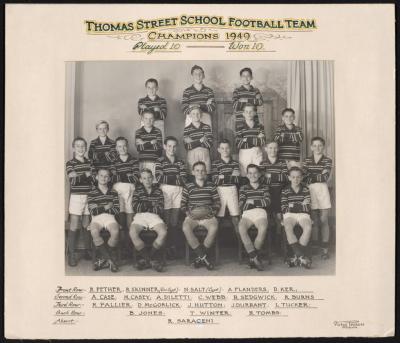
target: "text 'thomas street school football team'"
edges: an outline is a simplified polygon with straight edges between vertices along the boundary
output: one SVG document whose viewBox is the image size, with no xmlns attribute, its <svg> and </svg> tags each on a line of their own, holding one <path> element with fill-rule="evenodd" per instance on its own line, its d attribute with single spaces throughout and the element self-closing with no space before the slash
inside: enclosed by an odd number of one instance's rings
<svg viewBox="0 0 400 343">
<path fill-rule="evenodd" d="M 101 119 L 96 126 L 98 137 L 90 142 L 86 159 L 87 143 L 83 137 L 76 137 L 73 142 L 73 158 L 66 163 L 66 172 L 70 182 L 70 229 L 68 233 L 68 266 L 76 266 L 78 262 L 75 251 L 78 228 L 85 228 L 87 248 L 93 242 L 99 257 L 95 259 L 94 269 L 110 268 L 114 272 L 118 271 L 116 252 L 119 242 L 130 239 L 137 254 L 135 267 L 140 270 L 152 268 L 160 272 L 165 268 L 161 251 L 165 245 L 172 253 L 175 248 L 180 212 L 185 215 L 182 229 L 187 242 L 197 255 L 191 266 L 197 268 L 204 266 L 209 270 L 215 269 L 209 252 L 215 241 L 219 222 L 228 209 L 234 230 L 247 252 L 250 266 L 258 270 L 265 270 L 259 254 L 266 237 L 269 219 L 279 228 L 283 225 L 287 240 L 295 255 L 287 259 L 287 265 L 310 268 L 311 260 L 308 248 L 313 222 L 321 229 L 323 258 L 328 258 L 329 227 L 328 212 L 331 206 L 327 183 L 332 167 L 332 160 L 323 154 L 325 143 L 323 137 L 313 137 L 311 141 L 312 155 L 300 164 L 300 144 L 303 139 L 302 129 L 294 124 L 295 112 L 289 108 L 282 110 L 282 124 L 276 129 L 272 141 L 266 141 L 263 125 L 259 123 L 256 108 L 264 103 L 259 90 L 251 85 L 252 72 L 249 67 L 239 71 L 242 85 L 233 92 L 233 105 L 236 136 L 235 143 L 223 138 L 218 144 L 219 159 L 211 162 L 210 151 L 213 144 L 211 117 L 217 111 L 213 90 L 203 84 L 204 70 L 196 65 L 190 69 L 194 84 L 183 91 L 182 109 L 186 119 L 182 142 L 187 152 L 186 164 L 176 154 L 178 139 L 164 133 L 164 121 L 167 115 L 167 101 L 157 95 L 158 83 L 156 79 L 146 80 L 147 96 L 139 100 L 138 109 L 142 123 L 135 136 L 138 159 L 128 154 L 128 140 L 122 136 L 114 140 L 108 138 L 109 124 Z M 142 230 L 153 230 L 157 235 L 150 250 L 146 248 L 140 234 Z M 204 241 L 200 242 L 194 231 L 199 225 L 208 231 Z M 232 143 L 239 149 L 239 161 L 233 160 L 231 156 Z M 250 237 L 247 230 L 254 226 L 258 230 L 254 242 Z M 105 243 L 101 230 L 108 230 L 109 238 Z M 302 230 L 300 237 L 295 234 L 294 226 L 300 226 Z M 263 161 L 263 148 L 267 157 Z"/>
</svg>

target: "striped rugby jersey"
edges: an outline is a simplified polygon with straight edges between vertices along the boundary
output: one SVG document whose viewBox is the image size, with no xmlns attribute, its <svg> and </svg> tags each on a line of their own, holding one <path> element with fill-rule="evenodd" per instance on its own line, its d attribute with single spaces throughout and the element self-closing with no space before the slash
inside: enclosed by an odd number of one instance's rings
<svg viewBox="0 0 400 343">
<path fill-rule="evenodd" d="M 148 109 L 149 109 L 153 111 L 154 115 L 154 120 L 165 120 L 167 116 L 167 103 L 165 99 L 156 95 L 154 100 L 153 100 L 147 95 L 146 97 L 142 98 L 139 99 L 138 104 L 138 112 L 141 116 L 144 110 L 144 109 L 140 108 L 141 105 L 145 105 L 147 110 Z M 158 107 L 160 111 L 155 111 L 154 109 Z"/>
<path fill-rule="evenodd" d="M 286 128 L 288 127 L 284 124 L 278 126 L 275 132 L 274 137 L 274 141 L 278 142 L 279 146 L 279 154 L 282 159 L 286 160 L 290 160 L 299 161 L 300 159 L 300 144 L 303 140 L 303 136 L 302 129 L 294 124 L 292 129 Z"/>
<path fill-rule="evenodd" d="M 159 184 L 163 184 L 180 186 L 184 185 L 186 181 L 187 175 L 186 167 L 184 162 L 176 157 L 173 163 L 165 156 L 163 156 L 156 161 L 155 173 L 156 179 Z"/>
<path fill-rule="evenodd" d="M 84 195 L 89 193 L 92 188 L 95 181 L 94 173 L 95 173 L 94 167 L 91 161 L 84 157 L 84 162 L 79 161 L 75 157 L 67 162 L 66 163 L 66 171 L 67 175 L 74 171 L 79 175 L 75 177 L 69 177 L 70 187 L 70 194 L 77 194 Z M 88 178 L 85 173 L 89 171 L 91 174 Z"/>
<path fill-rule="evenodd" d="M 162 152 L 162 135 L 161 130 L 153 126 L 150 132 L 147 132 L 144 126 L 137 130 L 135 135 L 135 139 L 142 139 L 144 142 L 144 144 L 136 144 L 136 147 L 139 154 L 139 161 L 154 161 L 160 157 Z M 151 140 L 157 140 L 156 144 L 151 144 Z"/>
<path fill-rule="evenodd" d="M 269 189 L 267 185 L 260 183 L 258 188 L 252 188 L 251 184 L 247 184 L 241 187 L 239 191 L 239 206 L 242 212 L 248 210 L 256 208 L 261 208 L 266 210 L 269 206 L 271 202 L 270 198 Z M 252 204 L 246 203 L 247 200 L 252 200 L 255 202 Z"/>
<path fill-rule="evenodd" d="M 120 211 L 120 207 L 119 202 L 118 193 L 110 188 L 109 187 L 105 195 L 98 187 L 96 187 L 88 193 L 88 203 L 89 211 L 92 216 L 100 215 L 101 214 L 106 213 L 114 215 L 119 215 Z M 103 207 L 112 202 L 114 206 L 107 210 Z"/>
<path fill-rule="evenodd" d="M 212 114 L 216 109 L 216 105 L 215 100 L 214 93 L 212 89 L 204 85 L 203 85 L 199 92 L 193 85 L 184 90 L 181 105 L 182 110 L 185 115 L 188 115 L 190 112 L 191 105 L 200 105 L 201 110 L 208 113 Z M 211 104 L 207 104 L 207 101 L 211 99 Z"/>
<path fill-rule="evenodd" d="M 130 183 L 134 184 L 138 182 L 140 177 L 139 172 L 139 161 L 128 153 L 128 157 L 126 161 L 124 161 L 118 156 L 115 160 L 111 168 L 112 174 L 113 172 L 112 179 L 113 183 L 121 182 L 126 183 Z"/>
<path fill-rule="evenodd" d="M 281 209 L 283 214 L 288 213 L 305 213 L 310 214 L 311 206 L 310 208 L 311 199 L 309 190 L 305 185 L 300 185 L 300 190 L 296 193 L 293 189 L 291 185 L 287 185 L 282 191 L 281 196 Z M 302 204 L 305 200 L 308 204 Z"/>
<path fill-rule="evenodd" d="M 254 147 L 261 147 L 265 145 L 266 141 L 264 129 L 263 125 L 254 122 L 254 126 L 252 128 L 247 125 L 246 120 L 238 131 L 237 130 L 236 137 L 236 145 L 238 149 L 248 149 Z M 257 137 L 261 132 L 264 136 L 261 138 Z"/>
<path fill-rule="evenodd" d="M 163 194 L 160 188 L 156 184 L 152 184 L 151 193 L 149 194 L 143 184 L 139 183 L 134 192 L 133 197 L 132 203 L 133 209 L 135 213 L 144 213 L 148 212 L 153 213 L 158 215 L 162 215 L 164 207 L 164 199 Z"/>
<path fill-rule="evenodd" d="M 306 158 L 303 165 L 305 174 L 305 179 L 307 184 L 317 183 L 321 182 L 325 182 L 329 179 L 332 167 L 332 159 L 323 155 L 317 163 L 315 160 L 314 155 Z M 327 171 L 323 174 L 324 169 Z"/>
<path fill-rule="evenodd" d="M 262 178 L 262 182 L 269 185 L 272 188 L 279 188 L 285 185 L 288 181 L 288 171 L 286 162 L 282 160 L 277 157 L 275 163 L 272 163 L 267 156 L 266 159 L 260 165 L 263 174 Z M 268 176 L 269 173 L 269 178 Z"/>
<path fill-rule="evenodd" d="M 189 143 L 184 142 L 185 150 L 192 150 L 198 147 L 203 147 L 209 149 L 211 148 L 213 142 L 213 138 L 211 129 L 209 125 L 200 122 L 199 127 L 195 127 L 192 123 L 184 128 L 184 139 L 189 137 L 193 141 Z M 204 135 L 206 139 L 202 142 L 199 141 Z"/>
<path fill-rule="evenodd" d="M 213 209 L 213 214 L 210 214 L 206 219 L 213 217 L 218 211 L 221 205 L 219 195 L 216 186 L 211 182 L 205 180 L 203 187 L 199 186 L 196 182 L 187 183 L 183 190 L 182 198 L 181 203 L 181 208 L 184 213 L 196 207 L 205 206 L 209 206 Z"/>
<path fill-rule="evenodd" d="M 260 92 L 258 88 L 254 88 L 251 84 L 249 89 L 248 89 L 242 85 L 234 90 L 233 95 L 233 111 L 241 113 L 243 111 L 245 103 L 249 103 L 256 106 L 260 106 L 263 104 L 263 100 Z M 247 102 L 242 102 L 238 101 L 242 98 L 248 99 L 247 100 Z M 258 94 L 260 97 L 258 100 L 257 97 Z"/>
<path fill-rule="evenodd" d="M 116 158 L 117 154 L 115 146 L 115 141 L 111 139 L 107 136 L 104 144 L 101 142 L 100 137 L 98 137 L 90 142 L 88 154 L 89 159 L 91 159 L 96 169 L 102 168 L 109 169 L 114 159 Z"/>
<path fill-rule="evenodd" d="M 223 159 L 219 159 L 212 162 L 211 174 L 213 182 L 218 186 L 231 186 L 233 185 L 238 186 L 240 181 L 240 176 L 232 176 L 233 171 L 240 175 L 239 168 L 239 163 L 232 159 L 227 163 L 222 160 Z M 220 174 L 224 176 L 223 178 L 220 178 Z"/>
</svg>

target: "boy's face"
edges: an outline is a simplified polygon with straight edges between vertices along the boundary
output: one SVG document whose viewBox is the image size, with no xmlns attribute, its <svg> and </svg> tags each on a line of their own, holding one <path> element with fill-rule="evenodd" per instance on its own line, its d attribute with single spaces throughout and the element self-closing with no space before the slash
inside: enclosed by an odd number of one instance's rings
<svg viewBox="0 0 400 343">
<path fill-rule="evenodd" d="M 154 115 L 151 113 L 146 112 L 146 113 L 143 114 L 143 123 L 146 128 L 149 128 L 153 126 L 154 120 Z"/>
<path fill-rule="evenodd" d="M 260 175 L 260 173 L 257 168 L 249 168 L 249 170 L 247 172 L 247 177 L 251 183 L 255 183 L 258 182 Z"/>
<path fill-rule="evenodd" d="M 291 171 L 289 175 L 289 179 L 291 183 L 292 186 L 299 186 L 303 178 L 303 176 L 301 172 L 299 171 Z"/>
<path fill-rule="evenodd" d="M 146 86 L 147 94 L 150 97 L 155 97 L 155 94 L 156 96 L 158 90 L 158 86 L 153 82 L 148 82 Z"/>
<path fill-rule="evenodd" d="M 191 110 L 190 115 L 190 116 L 192 120 L 192 122 L 196 122 L 196 123 L 201 121 L 202 113 L 200 109 L 199 108 L 195 108 Z"/>
<path fill-rule="evenodd" d="M 283 122 L 287 125 L 292 125 L 294 122 L 295 118 L 295 114 L 290 111 L 286 111 L 283 115 L 282 118 Z"/>
<path fill-rule="evenodd" d="M 124 140 L 120 140 L 116 142 L 116 149 L 119 155 L 126 155 L 128 150 L 128 146 L 126 141 Z"/>
<path fill-rule="evenodd" d="M 246 120 L 252 120 L 254 118 L 255 114 L 254 108 L 251 106 L 246 106 L 243 111 L 243 115 Z"/>
<path fill-rule="evenodd" d="M 99 172 L 97 174 L 96 178 L 99 184 L 99 185 L 103 185 L 103 186 L 107 185 L 110 180 L 110 176 L 108 171 L 106 170 L 99 170 Z"/>
<path fill-rule="evenodd" d="M 192 78 L 194 82 L 194 83 L 201 84 L 204 79 L 204 75 L 203 71 L 199 69 L 195 69 L 192 74 Z"/>
<path fill-rule="evenodd" d="M 193 170 L 193 175 L 194 175 L 196 180 L 201 181 L 205 180 L 207 175 L 205 166 L 200 164 L 200 165 L 195 166 L 195 168 Z"/>
<path fill-rule="evenodd" d="M 102 124 L 98 125 L 97 129 L 96 129 L 99 136 L 102 137 L 106 137 L 108 133 L 109 129 L 108 130 L 108 125 L 106 124 Z"/>
<path fill-rule="evenodd" d="M 219 145 L 218 152 L 220 153 L 221 157 L 225 158 L 229 158 L 230 156 L 230 151 L 231 153 L 230 147 L 228 143 L 222 143 Z"/>
<path fill-rule="evenodd" d="M 76 156 L 83 157 L 86 152 L 86 145 L 84 141 L 78 140 L 76 141 L 75 141 L 73 150 Z"/>
<path fill-rule="evenodd" d="M 173 140 L 168 140 L 164 146 L 164 150 L 165 150 L 167 155 L 170 156 L 175 156 L 177 148 L 177 142 Z"/>
<path fill-rule="evenodd" d="M 276 157 L 278 152 L 278 144 L 274 142 L 270 142 L 266 147 L 266 151 L 268 156 L 271 157 Z"/>
<path fill-rule="evenodd" d="M 152 186 L 153 180 L 153 175 L 148 172 L 142 172 L 140 178 L 141 183 L 146 187 L 149 188 Z"/>
<path fill-rule="evenodd" d="M 252 76 L 248 71 L 244 71 L 243 73 L 242 71 L 240 78 L 243 85 L 250 85 L 250 84 L 252 80 Z"/>
<path fill-rule="evenodd" d="M 322 154 L 322 153 L 324 149 L 324 144 L 320 141 L 315 139 L 311 145 L 311 150 L 316 154 Z"/>
</svg>

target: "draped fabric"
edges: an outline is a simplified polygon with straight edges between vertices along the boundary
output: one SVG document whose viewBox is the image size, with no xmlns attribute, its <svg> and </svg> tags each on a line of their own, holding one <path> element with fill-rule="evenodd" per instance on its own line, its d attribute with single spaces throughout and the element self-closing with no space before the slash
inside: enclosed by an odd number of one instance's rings
<svg viewBox="0 0 400 343">
<path fill-rule="evenodd" d="M 317 136 L 323 137 L 326 141 L 325 154 L 332 159 L 335 166 L 335 148 L 334 115 L 334 70 L 333 61 L 289 61 L 288 68 L 287 99 L 288 106 L 294 109 L 296 113 L 296 123 L 302 128 L 304 135 L 304 139 L 301 149 L 301 157 L 302 161 L 312 153 L 310 147 L 312 137 Z M 334 167 L 328 184 L 334 189 L 335 179 Z"/>
</svg>

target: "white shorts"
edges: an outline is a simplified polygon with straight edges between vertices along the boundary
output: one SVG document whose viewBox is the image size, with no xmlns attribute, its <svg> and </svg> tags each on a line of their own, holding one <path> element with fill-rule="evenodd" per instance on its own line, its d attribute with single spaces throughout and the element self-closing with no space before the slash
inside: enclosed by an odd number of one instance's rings
<svg viewBox="0 0 400 343">
<path fill-rule="evenodd" d="M 102 214 L 94 216 L 92 216 L 92 220 L 90 224 L 95 223 L 101 226 L 102 228 L 109 229 L 109 226 L 113 224 L 119 225 L 114 216 L 115 215 L 113 215 L 106 213 L 102 213 Z M 88 230 L 90 230 L 90 226 L 92 225 L 89 225 Z"/>
<path fill-rule="evenodd" d="M 134 184 L 118 182 L 113 185 L 113 189 L 118 193 L 119 202 L 120 206 L 120 212 L 129 213 L 133 213 L 132 203 L 132 199 L 135 188 Z"/>
<path fill-rule="evenodd" d="M 76 194 L 72 194 L 70 195 L 69 208 L 69 213 L 73 215 L 90 215 L 90 211 L 89 213 L 87 198 L 89 197 L 86 195 Z"/>
<path fill-rule="evenodd" d="M 292 219 L 295 221 L 295 225 L 298 224 L 301 226 L 306 225 L 312 225 L 312 221 L 309 214 L 305 213 L 287 213 L 283 214 L 283 221 L 285 225 L 285 221 L 288 220 Z"/>
<path fill-rule="evenodd" d="M 260 220 L 268 220 L 268 216 L 266 210 L 261 208 L 256 208 L 248 210 L 247 210 L 243 212 L 242 217 L 243 218 L 245 218 L 253 223 Z"/>
<path fill-rule="evenodd" d="M 328 184 L 324 182 L 322 183 L 315 183 L 308 185 L 309 191 L 310 191 L 311 201 L 311 208 L 312 210 L 321 209 L 329 209 L 331 208 L 331 204 L 329 190 L 327 185 Z"/>
<path fill-rule="evenodd" d="M 217 189 L 220 198 L 221 206 L 217 215 L 219 217 L 224 217 L 226 209 L 227 208 L 228 208 L 230 216 L 239 216 L 240 214 L 238 200 L 238 194 L 236 186 L 218 186 Z"/>
<path fill-rule="evenodd" d="M 210 114 L 206 112 L 203 112 L 202 115 L 201 120 L 203 123 L 209 125 L 211 129 L 212 127 L 212 122 Z M 186 115 L 185 123 L 185 127 L 189 126 L 192 122 L 190 115 Z"/>
<path fill-rule="evenodd" d="M 141 161 L 140 160 L 139 165 L 140 170 L 145 169 L 150 169 L 152 173 L 153 177 L 153 183 L 157 183 L 155 175 L 156 163 L 151 161 Z"/>
<path fill-rule="evenodd" d="M 155 226 L 159 224 L 164 224 L 163 220 L 159 217 L 159 215 L 152 213 L 138 213 L 134 216 L 133 220 L 132 224 L 133 224 L 145 227 L 147 229 L 151 229 Z"/>
<path fill-rule="evenodd" d="M 165 210 L 174 209 L 179 209 L 181 208 L 181 204 L 182 194 L 183 188 L 180 186 L 164 184 L 160 184 L 160 189 L 162 190 L 164 198 L 164 208 Z"/>
<path fill-rule="evenodd" d="M 196 148 L 188 151 L 187 154 L 187 159 L 188 167 L 190 171 L 191 174 L 192 172 L 192 167 L 196 162 L 201 161 L 205 163 L 206 167 L 207 174 L 211 173 L 211 166 L 210 153 L 209 149 L 202 147 L 198 147 Z"/>
<path fill-rule="evenodd" d="M 247 175 L 247 166 L 250 164 L 255 164 L 259 166 L 261 164 L 263 157 L 263 153 L 261 148 L 259 147 L 252 147 L 254 148 L 244 149 L 240 149 L 239 152 L 239 163 L 241 176 L 244 177 Z"/>
</svg>

